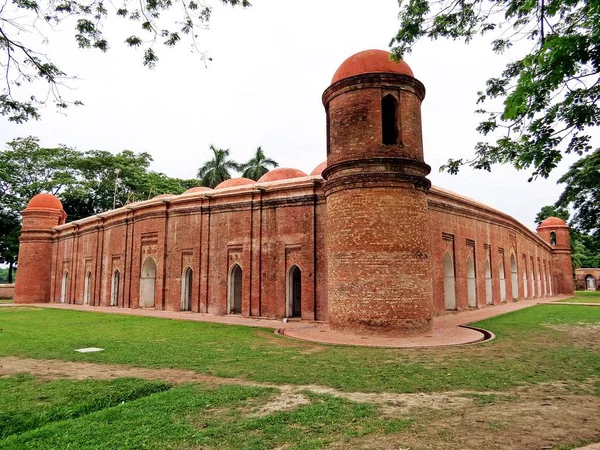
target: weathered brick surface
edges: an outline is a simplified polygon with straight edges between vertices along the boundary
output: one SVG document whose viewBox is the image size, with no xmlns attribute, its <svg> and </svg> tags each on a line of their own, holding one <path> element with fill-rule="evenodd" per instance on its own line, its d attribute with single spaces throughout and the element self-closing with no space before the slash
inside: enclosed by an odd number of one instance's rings
<svg viewBox="0 0 600 450">
<path fill-rule="evenodd" d="M 14 283 L 10 284 L 0 284 L 0 299 L 13 299 L 14 297 L 14 293 L 15 287 Z"/>
<path fill-rule="evenodd" d="M 514 300 L 572 292 L 571 262 L 567 226 L 540 227 L 537 235 L 509 216 L 481 204 L 430 185 L 426 177 L 430 170 L 423 160 L 420 108 L 426 90 L 415 78 L 395 73 L 370 73 L 339 80 L 324 92 L 323 99 L 327 113 L 327 166 L 321 175 L 282 179 L 295 171 L 281 168 L 274 181 L 254 183 L 232 181 L 226 188 L 197 190 L 178 196 L 161 196 L 66 225 L 59 200 L 43 197 L 50 207 L 25 209 L 15 298 L 18 303 L 51 301 L 83 304 L 89 272 L 89 305 L 110 306 L 113 273 L 118 269 L 120 280 L 116 307 L 139 308 L 143 271 L 144 262 L 150 258 L 157 266 L 153 281 L 155 309 L 181 310 L 183 272 L 192 269 L 191 312 L 228 314 L 229 272 L 236 263 L 242 269 L 241 312 L 243 316 L 281 318 L 290 315 L 288 274 L 294 265 L 301 269 L 301 319 L 329 321 L 333 328 L 362 332 L 404 335 L 429 331 L 433 315 L 445 313 L 444 256 L 450 255 L 456 303 L 453 309 L 469 309 L 468 257 L 474 260 L 475 308 L 500 303 L 502 291 L 507 302 Z M 393 145 L 382 145 L 382 97 L 391 95 L 398 100 L 397 128 L 399 141 Z M 550 245 L 550 232 L 556 232 L 557 244 Z M 486 284 L 486 261 L 491 274 Z M 511 275 L 511 260 L 517 273 Z"/>
</svg>

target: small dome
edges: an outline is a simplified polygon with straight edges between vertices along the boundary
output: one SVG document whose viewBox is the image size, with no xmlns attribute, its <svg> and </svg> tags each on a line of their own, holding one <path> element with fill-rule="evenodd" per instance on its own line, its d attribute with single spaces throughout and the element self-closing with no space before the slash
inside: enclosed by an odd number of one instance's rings
<svg viewBox="0 0 600 450">
<path fill-rule="evenodd" d="M 47 193 L 41 193 L 34 196 L 29 202 L 26 209 L 50 209 L 63 211 L 63 207 L 61 201 L 55 196 L 51 194 Z"/>
<path fill-rule="evenodd" d="M 325 168 L 327 167 L 327 160 L 325 160 L 313 169 L 313 170 L 310 174 L 310 176 L 320 176 Z"/>
<path fill-rule="evenodd" d="M 159 195 L 158 195 L 152 198 L 154 201 L 154 199 L 158 199 L 170 197 L 174 196 L 174 194 L 161 194 Z"/>
<path fill-rule="evenodd" d="M 246 185 L 254 184 L 255 182 L 254 180 L 242 177 L 237 177 L 239 178 L 232 178 L 224 181 L 215 187 L 215 189 L 220 189 L 225 188 L 236 187 Z"/>
<path fill-rule="evenodd" d="M 564 220 L 560 218 L 556 217 L 549 217 L 542 221 L 538 228 L 559 227 L 568 227 L 568 226 Z"/>
<path fill-rule="evenodd" d="M 346 78 L 367 73 L 393 73 L 415 77 L 407 63 L 402 60 L 398 62 L 392 61 L 389 52 L 381 50 L 367 50 L 355 54 L 346 59 L 338 68 L 333 77 L 331 84 Z"/>
<path fill-rule="evenodd" d="M 202 186 L 197 186 L 199 187 L 194 187 L 187 190 L 183 193 L 186 194 L 196 193 L 212 191 L 212 189 L 208 187 Z"/>
<path fill-rule="evenodd" d="M 306 177 L 307 174 L 297 169 L 291 168 L 277 168 L 270 171 L 261 177 L 257 182 L 269 182 L 282 180 L 295 178 Z"/>
</svg>

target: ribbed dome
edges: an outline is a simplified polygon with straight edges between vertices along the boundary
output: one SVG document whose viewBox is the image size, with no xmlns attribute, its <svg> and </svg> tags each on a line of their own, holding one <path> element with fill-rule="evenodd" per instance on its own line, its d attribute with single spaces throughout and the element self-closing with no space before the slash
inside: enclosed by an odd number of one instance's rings
<svg viewBox="0 0 600 450">
<path fill-rule="evenodd" d="M 538 228 L 543 228 L 554 227 L 552 228 L 561 227 L 568 227 L 568 226 L 564 220 L 560 218 L 556 217 L 549 217 L 542 221 L 542 222 Z"/>
<path fill-rule="evenodd" d="M 346 59 L 339 67 L 332 78 L 331 84 L 346 78 L 367 73 L 393 73 L 415 77 L 407 63 L 402 60 L 398 62 L 392 61 L 389 52 L 381 50 L 367 50 L 355 54 Z"/>
<path fill-rule="evenodd" d="M 314 168 L 310 174 L 310 176 L 320 176 L 325 168 L 327 167 L 327 160 L 324 161 Z"/>
<path fill-rule="evenodd" d="M 291 168 L 277 168 L 270 171 L 261 177 L 257 182 L 269 182 L 282 180 L 295 178 L 306 177 L 307 174 L 297 169 Z"/>
<path fill-rule="evenodd" d="M 238 177 L 240 178 L 232 178 L 224 181 L 215 187 L 215 189 L 218 189 L 234 187 L 252 184 L 256 183 L 255 182 L 254 180 L 242 177 Z"/>
<path fill-rule="evenodd" d="M 63 207 L 61 201 L 55 196 L 51 194 L 47 193 L 41 193 L 34 196 L 29 202 L 26 209 L 51 209 L 63 211 Z"/>
<path fill-rule="evenodd" d="M 194 187 L 187 190 L 183 193 L 186 194 L 196 193 L 212 191 L 212 189 L 208 187 L 202 186 L 198 186 L 200 187 Z"/>
</svg>

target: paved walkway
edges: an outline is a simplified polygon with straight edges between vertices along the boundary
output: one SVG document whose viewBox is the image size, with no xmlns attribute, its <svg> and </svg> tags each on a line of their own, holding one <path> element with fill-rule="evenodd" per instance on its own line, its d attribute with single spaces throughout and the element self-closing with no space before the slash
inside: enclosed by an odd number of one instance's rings
<svg viewBox="0 0 600 450">
<path fill-rule="evenodd" d="M 225 315 L 221 316 L 202 313 L 163 311 L 151 309 L 136 309 L 53 303 L 43 303 L 28 305 L 0 304 L 0 306 L 7 307 L 33 306 L 38 307 L 141 316 L 171 319 L 271 328 L 288 337 L 303 340 L 328 344 L 399 348 L 426 347 L 472 344 L 486 339 L 482 332 L 463 326 L 471 323 L 533 306 L 537 304 L 554 302 L 569 297 L 563 296 L 550 297 L 552 298 L 526 300 L 506 303 L 494 306 L 446 314 L 433 319 L 433 329 L 429 333 L 414 337 L 392 337 L 372 336 L 338 332 L 330 329 L 327 323 L 294 321 L 285 322 L 264 318 L 250 318 L 237 315 Z"/>
</svg>

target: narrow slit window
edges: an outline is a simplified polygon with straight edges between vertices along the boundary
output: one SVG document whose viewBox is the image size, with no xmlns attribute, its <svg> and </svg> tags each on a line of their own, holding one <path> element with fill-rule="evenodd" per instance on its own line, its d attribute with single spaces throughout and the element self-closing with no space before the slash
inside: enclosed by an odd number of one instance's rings
<svg viewBox="0 0 600 450">
<path fill-rule="evenodd" d="M 556 234 L 555 232 L 551 232 L 550 235 L 550 244 L 552 245 L 556 245 Z"/>
<path fill-rule="evenodd" d="M 382 98 L 382 140 L 384 145 L 396 145 L 398 142 L 398 138 L 397 115 L 398 103 L 396 99 L 393 95 L 389 94 Z"/>
</svg>

